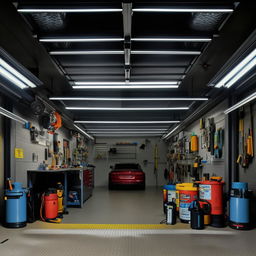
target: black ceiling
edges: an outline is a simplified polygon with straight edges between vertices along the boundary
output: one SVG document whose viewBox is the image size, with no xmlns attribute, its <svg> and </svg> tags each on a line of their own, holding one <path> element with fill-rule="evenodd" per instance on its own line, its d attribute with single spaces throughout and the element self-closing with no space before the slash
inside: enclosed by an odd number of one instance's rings
<svg viewBox="0 0 256 256">
<path fill-rule="evenodd" d="M 123 1 L 131 4 L 132 8 L 161 8 L 176 7 L 230 8 L 234 9 L 234 13 L 210 12 L 133 12 L 131 19 L 131 32 L 127 39 L 127 28 L 124 29 L 124 15 L 120 12 L 69 13 L 65 12 L 57 13 L 19 13 L 23 18 L 34 37 L 37 41 L 38 47 L 44 47 L 49 54 L 54 51 L 123 51 L 127 46 L 131 51 L 130 65 L 125 66 L 124 54 L 56 55 L 50 55 L 57 69 L 66 77 L 66 81 L 61 83 L 48 82 L 44 84 L 48 96 L 111 97 L 133 98 L 138 97 L 196 97 L 205 96 L 211 89 L 207 87 L 207 84 L 225 62 L 237 49 L 256 26 L 252 23 L 253 11 L 242 4 L 238 5 L 233 1 Z M 190 112 L 185 110 L 151 111 L 80 111 L 76 110 L 71 112 L 75 120 L 138 120 L 183 120 Z M 130 70 L 129 81 L 134 82 L 150 81 L 168 81 L 173 80 L 181 82 L 178 89 L 118 90 L 72 90 L 73 81 L 98 82 L 125 82 L 125 68 Z M 28 8 L 114 8 L 123 9 L 122 1 L 23 1 L 12 1 L 17 9 Z M 78 101 L 62 101 L 54 103 L 61 105 L 68 106 L 99 107 L 169 107 L 190 106 L 192 111 L 201 104 L 198 103 L 193 105 L 191 101 L 148 101 L 144 102 Z M 125 38 L 125 41 L 117 42 L 38 42 L 41 38 L 91 38 L 95 37 L 114 38 Z M 209 42 L 141 42 L 133 41 L 134 38 L 169 38 L 171 37 L 207 37 L 213 39 Z M 135 54 L 138 51 L 200 51 L 199 55 L 181 54 Z M 104 128 L 105 124 L 84 124 L 84 128 Z M 131 128 L 131 125 L 112 125 L 111 127 Z M 159 125 L 159 127 L 167 127 L 171 125 Z"/>
</svg>

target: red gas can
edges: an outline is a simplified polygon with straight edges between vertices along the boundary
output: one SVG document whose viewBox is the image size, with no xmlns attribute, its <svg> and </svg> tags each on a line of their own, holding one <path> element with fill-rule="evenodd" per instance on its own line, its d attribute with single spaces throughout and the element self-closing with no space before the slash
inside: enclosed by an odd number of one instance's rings
<svg viewBox="0 0 256 256">
<path fill-rule="evenodd" d="M 209 202 L 211 206 L 211 217 L 212 221 L 211 225 L 216 227 L 220 227 L 224 226 L 224 219 L 223 198 L 223 190 L 224 182 L 222 181 L 222 177 L 212 177 L 208 180 L 198 182 L 199 184 L 199 198 L 205 200 Z"/>
<path fill-rule="evenodd" d="M 44 213 L 45 219 L 53 219 L 57 218 L 58 214 L 58 198 L 56 189 L 49 189 L 45 192 L 44 199 Z"/>
</svg>

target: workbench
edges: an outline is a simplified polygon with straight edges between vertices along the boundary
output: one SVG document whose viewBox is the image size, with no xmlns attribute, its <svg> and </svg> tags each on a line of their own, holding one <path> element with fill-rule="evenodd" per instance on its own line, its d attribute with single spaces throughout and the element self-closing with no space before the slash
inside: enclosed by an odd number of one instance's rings
<svg viewBox="0 0 256 256">
<path fill-rule="evenodd" d="M 88 198 L 92 196 L 93 189 L 94 185 L 94 168 L 92 165 L 91 167 L 77 168 L 69 168 L 53 170 L 27 170 L 27 184 L 28 188 L 33 189 L 35 192 L 40 193 L 44 192 L 48 188 L 52 188 L 56 187 L 57 182 L 61 182 L 64 187 L 64 201 L 65 209 L 70 206 L 76 206 L 82 208 L 84 203 Z M 68 196 L 69 190 L 72 188 L 78 192 L 79 198 L 79 203 L 75 203 L 68 201 Z"/>
</svg>

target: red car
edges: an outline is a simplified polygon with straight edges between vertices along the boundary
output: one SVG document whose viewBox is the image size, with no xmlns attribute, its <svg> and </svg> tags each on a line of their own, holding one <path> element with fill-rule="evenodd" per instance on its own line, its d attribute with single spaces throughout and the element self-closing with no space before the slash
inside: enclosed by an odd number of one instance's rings
<svg viewBox="0 0 256 256">
<path fill-rule="evenodd" d="M 117 188 L 134 188 L 145 189 L 145 174 L 141 168 L 139 164 L 127 163 L 118 163 L 120 164 L 115 164 L 114 169 L 111 165 L 112 170 L 109 174 L 109 189 L 111 190 Z"/>
</svg>

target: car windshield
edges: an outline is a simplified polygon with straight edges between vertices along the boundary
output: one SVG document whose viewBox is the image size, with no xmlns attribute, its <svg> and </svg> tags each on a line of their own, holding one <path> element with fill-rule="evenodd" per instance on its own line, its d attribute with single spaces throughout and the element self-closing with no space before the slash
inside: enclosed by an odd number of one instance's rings
<svg viewBox="0 0 256 256">
<path fill-rule="evenodd" d="M 129 169 L 133 169 L 138 170 L 139 169 L 139 165 L 137 164 L 116 164 L 115 167 L 115 169 L 122 170 L 122 169 L 126 170 Z"/>
</svg>

